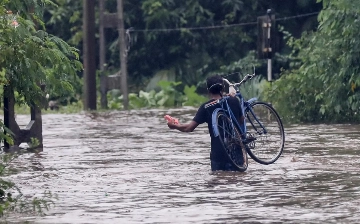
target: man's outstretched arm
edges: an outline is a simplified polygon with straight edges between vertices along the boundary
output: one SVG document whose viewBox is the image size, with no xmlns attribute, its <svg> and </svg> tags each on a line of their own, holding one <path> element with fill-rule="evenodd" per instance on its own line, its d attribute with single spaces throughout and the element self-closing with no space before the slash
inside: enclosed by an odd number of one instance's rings
<svg viewBox="0 0 360 224">
<path fill-rule="evenodd" d="M 176 124 L 169 122 L 167 123 L 169 128 L 171 129 L 175 129 L 180 131 L 183 132 L 192 132 L 199 124 L 197 122 L 193 121 L 189 122 L 191 123 L 183 124 Z"/>
</svg>

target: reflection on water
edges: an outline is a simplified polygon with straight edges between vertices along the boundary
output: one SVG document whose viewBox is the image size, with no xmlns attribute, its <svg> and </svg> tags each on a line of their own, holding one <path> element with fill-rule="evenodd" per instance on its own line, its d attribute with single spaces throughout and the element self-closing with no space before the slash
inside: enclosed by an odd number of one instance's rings
<svg viewBox="0 0 360 224">
<path fill-rule="evenodd" d="M 274 165 L 263 166 L 249 159 L 249 167 L 246 173 L 224 172 L 211 172 L 209 161 L 209 140 L 206 125 L 201 125 L 194 133 L 182 133 L 168 129 L 163 118 L 164 113 L 180 118 L 180 122 L 189 121 L 195 111 L 189 107 L 181 110 L 158 110 L 123 112 L 116 112 L 98 115 L 43 115 L 44 144 L 45 148 L 43 153 L 24 156 L 16 163 L 28 169 L 12 177 L 26 195 L 40 194 L 45 190 L 49 190 L 60 195 L 55 208 L 51 209 L 46 217 L 24 217 L 18 220 L 27 220 L 37 223 L 240 223 L 357 223 L 360 219 L 360 180 L 358 176 L 360 168 L 360 126 L 350 125 L 299 125 L 286 127 L 286 140 L 284 153 Z M 25 116 L 18 116 L 18 122 L 26 124 L 29 118 Z"/>
</svg>

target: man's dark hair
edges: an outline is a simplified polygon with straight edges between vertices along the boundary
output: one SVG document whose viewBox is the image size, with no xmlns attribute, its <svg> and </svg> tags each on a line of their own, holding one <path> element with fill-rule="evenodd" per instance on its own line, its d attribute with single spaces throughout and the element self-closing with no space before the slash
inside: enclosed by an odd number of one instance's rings
<svg viewBox="0 0 360 224">
<path fill-rule="evenodd" d="M 207 88 L 210 93 L 214 94 L 218 94 L 222 95 L 222 91 L 224 87 L 223 80 L 223 78 L 221 76 L 217 75 L 209 77 L 208 77 L 206 81 L 207 83 Z"/>
</svg>

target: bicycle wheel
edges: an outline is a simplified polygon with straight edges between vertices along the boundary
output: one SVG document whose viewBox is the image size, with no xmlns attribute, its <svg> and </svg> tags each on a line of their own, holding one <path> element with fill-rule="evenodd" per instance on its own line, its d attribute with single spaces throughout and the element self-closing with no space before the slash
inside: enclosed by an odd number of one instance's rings
<svg viewBox="0 0 360 224">
<path fill-rule="evenodd" d="M 250 105 L 251 109 L 247 108 L 245 112 L 247 129 L 247 137 L 253 137 L 256 139 L 246 145 L 249 147 L 246 147 L 248 153 L 252 159 L 259 163 L 266 165 L 274 163 L 281 155 L 283 151 L 284 147 L 285 137 L 283 125 L 281 120 L 279 116 L 275 110 L 272 106 L 266 103 L 262 102 L 256 102 Z"/>
<path fill-rule="evenodd" d="M 242 142 L 241 137 L 238 130 L 233 124 L 229 117 L 223 111 L 219 111 L 216 116 L 216 124 L 215 128 L 217 128 L 219 132 L 219 138 L 224 150 L 225 150 L 230 159 L 236 167 L 238 167 L 240 171 L 244 171 L 248 168 L 248 163 L 247 154 L 243 146 L 244 146 Z"/>
</svg>

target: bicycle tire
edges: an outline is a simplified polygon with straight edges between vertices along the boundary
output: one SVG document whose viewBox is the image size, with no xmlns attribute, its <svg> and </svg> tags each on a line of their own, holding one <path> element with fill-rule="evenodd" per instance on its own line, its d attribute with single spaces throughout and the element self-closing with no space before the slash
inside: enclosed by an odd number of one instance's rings
<svg viewBox="0 0 360 224">
<path fill-rule="evenodd" d="M 216 115 L 216 123 L 215 127 L 219 132 L 219 138 L 223 148 L 226 152 L 233 164 L 241 171 L 246 171 L 248 164 L 248 160 L 246 151 L 242 142 L 241 136 L 237 128 L 233 124 L 229 116 L 225 112 L 220 110 Z"/>
<path fill-rule="evenodd" d="M 254 117 L 249 108 L 246 108 L 245 113 L 247 129 L 247 137 L 255 137 L 256 140 L 247 144 L 246 150 L 250 157 L 257 162 L 261 164 L 268 165 L 274 163 L 280 157 L 283 152 L 285 140 L 285 134 L 283 125 L 281 120 L 278 114 L 275 110 L 270 104 L 262 102 L 254 102 L 250 106 L 256 117 L 258 121 Z M 264 129 L 260 126 L 259 122 L 263 125 Z M 266 133 L 264 133 L 266 129 Z"/>
</svg>

